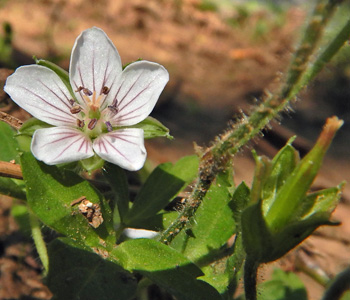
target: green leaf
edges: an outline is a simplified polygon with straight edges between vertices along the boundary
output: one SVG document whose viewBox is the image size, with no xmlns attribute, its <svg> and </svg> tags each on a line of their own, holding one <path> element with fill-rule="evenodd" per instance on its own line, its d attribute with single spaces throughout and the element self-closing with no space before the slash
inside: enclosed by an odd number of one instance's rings
<svg viewBox="0 0 350 300">
<path fill-rule="evenodd" d="M 232 211 L 229 205 L 231 198 L 228 189 L 231 185 L 226 177 L 226 173 L 222 173 L 217 176 L 215 183 L 211 186 L 197 211 L 195 220 L 197 221 L 191 225 L 191 230 L 194 237 L 188 239 L 186 247 L 183 253 L 186 257 L 200 265 L 204 265 L 213 261 L 216 255 L 219 255 L 222 251 L 221 247 L 225 245 L 230 237 L 235 233 L 235 222 Z"/>
<path fill-rule="evenodd" d="M 15 138 L 15 131 L 11 127 L 11 126 L 4 122 L 0 122 L 0 141 L 1 139 L 0 148 L 0 160 L 8 162 L 14 159 L 18 163 L 18 144 Z M 0 177 L 0 192 L 1 194 L 24 200 L 26 199 L 24 181 L 10 178 Z"/>
<path fill-rule="evenodd" d="M 0 141 L 1 139 L 0 148 L 0 160 L 3 161 L 10 162 L 8 161 L 14 160 L 18 163 L 18 145 L 14 137 L 15 132 L 14 131 L 7 123 L 0 121 Z"/>
<path fill-rule="evenodd" d="M 128 272 L 124 271 L 117 265 L 93 253 L 81 249 L 71 241 L 66 238 L 55 240 L 50 243 L 48 249 L 50 261 L 49 262 L 50 267 L 47 279 L 47 284 L 54 295 L 53 299 L 59 300 L 64 299 L 76 300 L 80 299 L 89 300 L 108 300 L 112 299 L 125 300 L 134 299 L 136 293 L 137 279 Z"/>
<path fill-rule="evenodd" d="M 29 206 L 44 224 L 54 229 L 60 233 L 75 240 L 82 242 L 87 245 L 94 247 L 100 246 L 101 240 L 105 242 L 107 248 L 113 246 L 115 242 L 111 211 L 108 205 L 102 198 L 100 194 L 85 180 L 71 171 L 61 170 L 55 166 L 50 166 L 38 161 L 29 153 L 24 153 L 21 157 L 21 162 L 24 180 L 27 187 L 27 197 Z M 83 196 L 85 196 L 89 201 L 100 205 L 104 221 L 97 229 L 93 228 L 89 225 L 88 221 L 78 210 L 77 206 L 71 206 L 71 202 Z"/>
<path fill-rule="evenodd" d="M 24 181 L 15 179 L 0 177 L 0 194 L 12 197 L 23 200 L 26 200 L 26 189 Z"/>
<path fill-rule="evenodd" d="M 111 255 L 117 258 L 123 267 L 127 270 L 137 272 L 147 277 L 155 283 L 163 288 L 180 300 L 223 300 L 218 293 L 213 287 L 202 281 L 195 278 L 203 274 L 200 269 L 184 256 L 172 248 L 154 240 L 142 239 L 137 239 L 124 242 L 112 251 Z"/>
<path fill-rule="evenodd" d="M 38 58 L 34 57 L 36 64 L 46 67 L 50 69 L 56 73 L 60 78 L 67 88 L 74 100 L 76 98 L 70 83 L 69 76 L 68 72 L 63 69 L 57 65 L 49 61 L 41 59 L 36 59 Z"/>
<path fill-rule="evenodd" d="M 272 279 L 259 285 L 258 287 L 257 300 L 270 300 L 272 299 L 277 300 L 307 300 L 307 293 L 305 288 L 302 282 L 297 275 L 291 272 L 285 272 L 279 269 L 275 269 L 272 275 Z"/>
<path fill-rule="evenodd" d="M 114 165 L 115 164 L 106 163 L 103 172 L 104 175 L 107 179 L 111 187 L 114 194 L 114 201 L 116 205 L 117 209 L 114 209 L 114 213 L 113 220 L 115 226 L 117 226 L 123 222 L 124 218 L 127 214 L 129 209 L 129 194 L 128 183 L 126 175 L 124 170 L 118 166 Z"/>
<path fill-rule="evenodd" d="M 138 220 L 146 219 L 155 215 L 160 210 L 163 208 L 184 188 L 195 178 L 198 168 L 198 157 L 194 155 L 181 158 L 176 164 L 166 163 L 159 165 L 150 175 L 138 194 L 125 220 L 126 225 L 132 227 L 138 227 Z"/>
<path fill-rule="evenodd" d="M 173 138 L 169 133 L 169 129 L 162 124 L 161 122 L 154 118 L 149 116 L 144 120 L 137 124 L 133 126 L 129 126 L 128 128 L 140 128 L 144 130 L 144 138 L 147 139 L 158 137 L 165 137 L 169 139 L 173 139 Z"/>
</svg>

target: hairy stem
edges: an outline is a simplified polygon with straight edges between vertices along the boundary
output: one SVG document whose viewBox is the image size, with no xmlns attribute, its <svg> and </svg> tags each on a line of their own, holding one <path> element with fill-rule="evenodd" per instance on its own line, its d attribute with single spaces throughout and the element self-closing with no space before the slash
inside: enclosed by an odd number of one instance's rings
<svg viewBox="0 0 350 300">
<path fill-rule="evenodd" d="M 288 107 L 289 103 L 296 95 L 292 92 L 300 80 L 307 67 L 311 55 L 322 36 L 322 32 L 340 1 L 328 0 L 319 0 L 315 8 L 305 32 L 304 37 L 293 59 L 284 84 L 278 93 L 265 95 L 263 102 L 252 110 L 249 117 L 243 115 L 240 122 L 236 125 L 227 129 L 227 131 L 217 138 L 213 145 L 201 153 L 197 183 L 187 201 L 184 209 L 179 216 L 161 235 L 159 241 L 169 245 L 179 232 L 186 226 L 197 210 L 206 194 L 207 191 L 219 172 L 223 171 L 228 165 L 233 155 L 239 151 L 247 142 L 260 133 L 263 128 L 282 111 Z M 309 82 L 302 82 L 305 85 Z M 330 55 L 327 59 L 331 59 Z"/>
<path fill-rule="evenodd" d="M 257 298 L 256 290 L 257 280 L 257 274 L 259 263 L 254 260 L 250 259 L 249 256 L 248 256 L 245 262 L 244 267 L 244 279 L 245 299 L 248 300 L 256 300 Z"/>
<path fill-rule="evenodd" d="M 45 274 L 49 271 L 49 262 L 47 250 L 45 242 L 43 238 L 42 233 L 40 227 L 40 223 L 38 219 L 34 214 L 34 213 L 29 210 L 29 217 L 32 235 L 35 245 L 41 261 L 43 265 Z"/>
</svg>

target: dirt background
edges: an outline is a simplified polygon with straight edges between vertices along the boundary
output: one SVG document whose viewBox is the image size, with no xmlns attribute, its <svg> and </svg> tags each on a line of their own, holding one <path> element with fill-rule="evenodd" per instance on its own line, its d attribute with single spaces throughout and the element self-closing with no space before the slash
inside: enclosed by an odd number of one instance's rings
<svg viewBox="0 0 350 300">
<path fill-rule="evenodd" d="M 0 57 L 0 66 L 7 68 L 0 71 L 0 86 L 15 66 L 33 63 L 32 55 L 53 60 L 68 70 L 70 52 L 76 38 L 82 30 L 95 26 L 102 28 L 116 45 L 124 64 L 141 58 L 163 64 L 170 72 L 170 80 L 152 115 L 164 123 L 175 137 L 173 141 L 158 139 L 146 143 L 149 158 L 155 165 L 167 161 L 175 161 L 182 156 L 193 153 L 193 140 L 200 145 L 209 144 L 241 110 L 246 111 L 256 102 L 266 89 L 275 88 L 287 66 L 307 15 L 306 8 L 292 7 L 279 14 L 267 9 L 258 9 L 248 13 L 233 7 L 225 7 L 214 12 L 200 9 L 201 0 L 153 0 L 145 1 L 131 0 L 125 1 L 103 0 L 98 1 L 66 0 L 0 1 L 0 22 L 9 22 L 13 31 L 13 51 L 9 57 Z M 339 67 L 331 66 L 301 95 L 299 100 L 278 122 L 274 122 L 273 129 L 265 133 L 265 138 L 258 138 L 236 156 L 235 163 L 236 181 L 246 180 L 250 184 L 254 166 L 250 153 L 252 146 L 260 153 L 271 157 L 284 142 L 296 132 L 299 137 L 294 144 L 305 154 L 317 137 L 326 118 L 336 114 L 346 121 L 337 138 L 314 185 L 315 189 L 333 186 L 345 179 L 349 180 L 350 161 L 349 157 L 350 85 L 350 58 Z M 306 266 L 326 276 L 332 277 L 350 264 L 350 188 L 346 187 L 340 204 L 334 213 L 334 219 L 342 222 L 342 226 L 322 228 L 281 261 L 262 267 L 259 276 L 262 280 L 267 279 L 274 264 L 298 273 L 307 286 L 309 299 L 319 299 L 324 289 L 321 285 L 301 271 Z M 13 200 L 6 197 L 0 197 L 0 299 L 50 299 L 50 292 L 41 282 L 41 266 L 30 239 L 20 232 L 10 213 Z M 1 110 L 25 120 L 29 116 L 14 105 L 0 92 Z"/>
</svg>

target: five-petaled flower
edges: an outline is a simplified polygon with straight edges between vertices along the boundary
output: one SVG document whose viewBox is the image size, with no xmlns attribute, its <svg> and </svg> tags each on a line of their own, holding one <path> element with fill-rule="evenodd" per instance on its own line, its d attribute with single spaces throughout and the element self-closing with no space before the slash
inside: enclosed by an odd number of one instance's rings
<svg viewBox="0 0 350 300">
<path fill-rule="evenodd" d="M 74 98 L 70 93 L 67 87 L 56 73 L 50 69 L 39 65 L 31 65 L 18 68 L 15 73 L 8 78 L 4 89 L 16 103 L 38 119 L 56 127 L 37 129 L 32 138 L 31 150 L 34 156 L 47 164 L 52 165 L 87 159 L 96 154 L 105 160 L 128 170 L 139 170 L 143 165 L 146 158 L 143 130 L 139 128 L 124 128 L 136 124 L 144 120 L 153 109 L 161 93 L 169 78 L 167 70 L 161 65 L 147 61 L 138 61 L 128 65 L 123 71 L 120 57 L 114 45 L 102 30 L 95 27 L 82 32 L 76 41 L 72 51 L 69 72 L 69 78 L 74 94 Z"/>
</svg>

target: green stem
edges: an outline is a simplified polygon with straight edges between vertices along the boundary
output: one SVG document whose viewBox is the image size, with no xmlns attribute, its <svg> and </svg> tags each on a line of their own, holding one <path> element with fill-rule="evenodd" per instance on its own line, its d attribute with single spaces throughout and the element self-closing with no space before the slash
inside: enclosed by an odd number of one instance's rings
<svg viewBox="0 0 350 300">
<path fill-rule="evenodd" d="M 322 299 L 323 300 L 336 300 L 340 299 L 344 292 L 349 291 L 350 283 L 350 268 L 347 268 L 346 270 L 339 274 L 337 276 L 326 291 Z"/>
<path fill-rule="evenodd" d="M 39 220 L 29 208 L 29 219 L 31 228 L 32 236 L 33 239 L 39 256 L 44 268 L 44 273 L 47 274 L 49 270 L 49 262 L 47 250 L 46 245 L 41 232 Z"/>
<path fill-rule="evenodd" d="M 321 71 L 325 64 L 329 62 L 331 59 L 339 50 L 350 37 L 350 18 L 345 24 L 341 30 L 322 53 L 318 57 L 302 78 L 299 84 L 294 88 L 292 92 L 293 96 L 294 96 L 309 82 Z"/>
<path fill-rule="evenodd" d="M 257 283 L 257 273 L 259 264 L 254 260 L 250 259 L 249 255 L 245 261 L 244 268 L 244 279 L 245 299 L 248 300 L 256 300 L 257 298 L 257 291 L 256 287 Z"/>
</svg>

